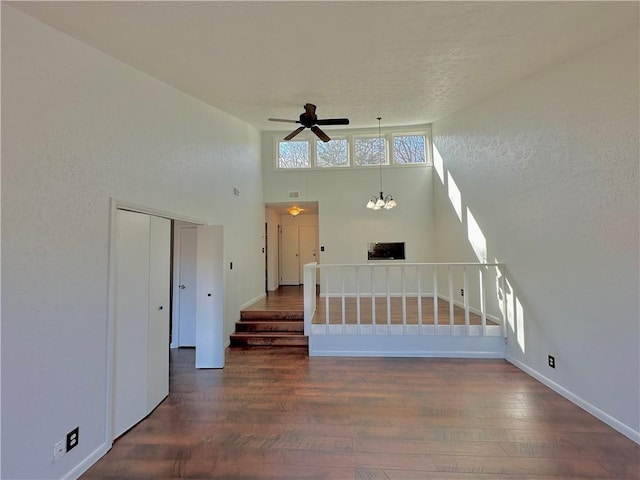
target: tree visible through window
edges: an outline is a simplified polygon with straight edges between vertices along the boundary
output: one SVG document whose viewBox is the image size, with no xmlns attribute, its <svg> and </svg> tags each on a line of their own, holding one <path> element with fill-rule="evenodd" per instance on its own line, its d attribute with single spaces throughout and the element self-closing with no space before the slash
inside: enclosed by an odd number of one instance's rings
<svg viewBox="0 0 640 480">
<path fill-rule="evenodd" d="M 386 142 L 384 137 L 382 138 L 377 137 L 373 138 L 361 137 L 356 137 L 354 140 L 354 165 L 361 166 L 371 165 L 388 164 L 388 161 L 386 157 Z"/>
<path fill-rule="evenodd" d="M 348 147 L 348 143 L 347 139 L 333 139 L 328 142 L 317 142 L 317 151 L 316 166 L 321 167 L 334 167 L 349 166 Z"/>
<path fill-rule="evenodd" d="M 426 163 L 425 135 L 401 135 L 393 137 L 394 153 L 394 163 L 399 164 L 403 164 Z"/>
<path fill-rule="evenodd" d="M 286 169 L 299 168 L 310 168 L 309 141 L 288 141 L 288 142 L 279 142 L 279 150 L 278 167 Z"/>
</svg>

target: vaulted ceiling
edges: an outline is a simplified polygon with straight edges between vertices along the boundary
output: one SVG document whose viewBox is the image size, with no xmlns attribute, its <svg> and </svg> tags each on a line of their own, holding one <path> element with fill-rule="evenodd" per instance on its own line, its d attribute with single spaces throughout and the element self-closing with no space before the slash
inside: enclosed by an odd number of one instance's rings
<svg viewBox="0 0 640 480">
<path fill-rule="evenodd" d="M 319 118 L 350 117 L 352 127 L 375 127 L 377 116 L 382 116 L 385 125 L 407 125 L 428 123 L 458 111 L 570 57 L 638 27 L 638 2 L 355 2 L 339 1 L 317 2 L 242 2 L 95 2 L 74 1 L 68 2 L 9 2 L 13 6 L 90 45 L 262 130 L 283 130 L 283 124 L 267 122 L 268 117 L 297 119 L 306 102 L 316 103 Z"/>
</svg>

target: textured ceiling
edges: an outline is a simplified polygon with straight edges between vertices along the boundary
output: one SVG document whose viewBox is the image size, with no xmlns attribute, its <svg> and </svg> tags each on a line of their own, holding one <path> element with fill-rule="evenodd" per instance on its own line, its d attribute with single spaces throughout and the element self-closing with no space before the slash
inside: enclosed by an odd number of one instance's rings
<svg viewBox="0 0 640 480">
<path fill-rule="evenodd" d="M 283 125 L 266 121 L 268 117 L 297 119 L 307 101 L 318 105 L 318 118 L 349 117 L 353 128 L 377 126 L 376 116 L 382 116 L 385 126 L 429 123 L 479 101 L 519 81 L 638 26 L 639 2 L 242 2 L 71 2 L 9 2 L 12 6 L 163 81 L 262 130 L 284 130 Z"/>
</svg>

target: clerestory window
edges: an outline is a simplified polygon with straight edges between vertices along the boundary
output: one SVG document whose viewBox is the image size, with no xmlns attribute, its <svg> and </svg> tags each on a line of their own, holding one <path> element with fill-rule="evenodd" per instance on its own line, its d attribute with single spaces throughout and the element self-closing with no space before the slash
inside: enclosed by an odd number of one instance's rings
<svg viewBox="0 0 640 480">
<path fill-rule="evenodd" d="M 303 132 L 298 139 L 291 141 L 284 141 L 279 137 L 274 137 L 277 158 L 276 169 L 280 170 L 303 169 L 354 168 L 365 168 L 382 164 L 392 166 L 431 166 L 430 141 L 430 127 L 426 126 L 414 131 L 408 132 L 406 128 L 383 132 L 382 137 L 372 130 L 347 134 L 330 132 L 331 142 L 322 142 L 310 133 Z"/>
</svg>

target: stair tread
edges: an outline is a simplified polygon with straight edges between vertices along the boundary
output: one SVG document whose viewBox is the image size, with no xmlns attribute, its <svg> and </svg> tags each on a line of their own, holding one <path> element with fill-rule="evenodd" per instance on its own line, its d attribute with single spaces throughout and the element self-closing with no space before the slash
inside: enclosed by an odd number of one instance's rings
<svg viewBox="0 0 640 480">
<path fill-rule="evenodd" d="M 242 310 L 240 316 L 242 320 L 248 319 L 255 320 L 280 320 L 284 321 L 301 320 L 305 317 L 303 311 L 276 311 L 254 310 Z"/>
<path fill-rule="evenodd" d="M 254 337 L 258 336 L 271 337 L 287 336 L 288 337 L 294 336 L 304 337 L 304 334 L 300 332 L 265 332 L 262 331 L 258 332 L 235 332 L 230 335 L 233 337 L 242 337 L 247 336 Z"/>
</svg>

